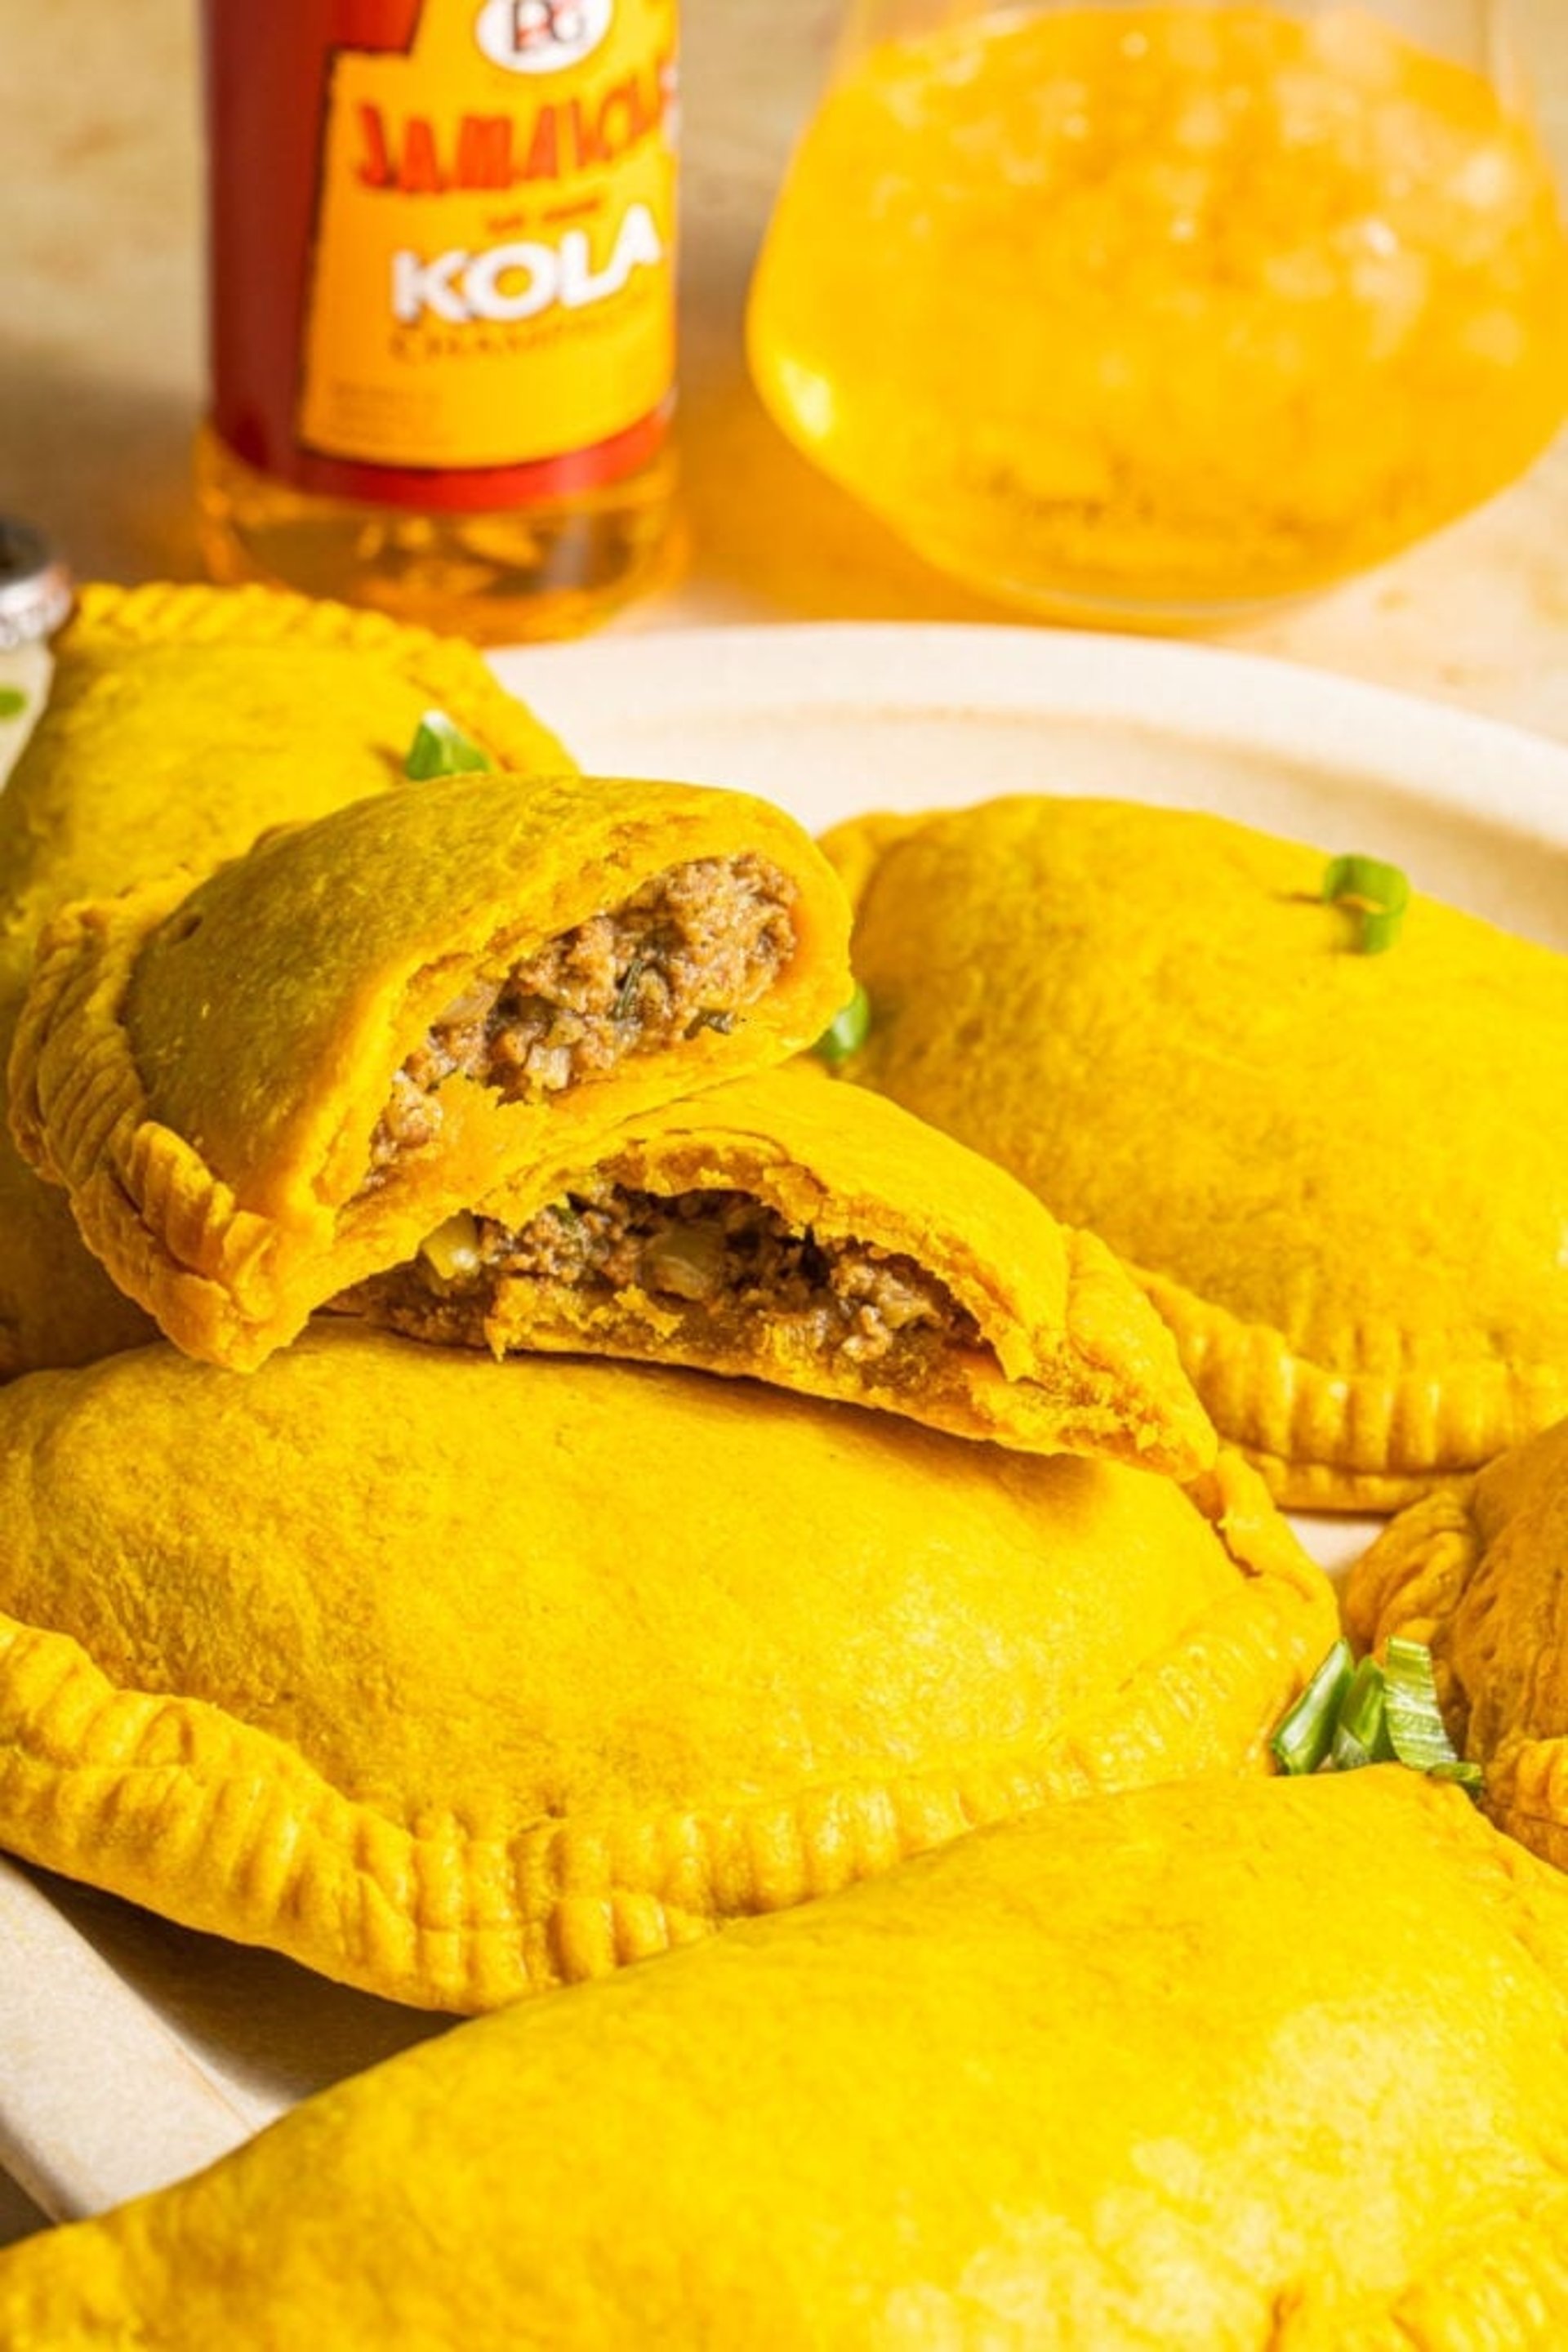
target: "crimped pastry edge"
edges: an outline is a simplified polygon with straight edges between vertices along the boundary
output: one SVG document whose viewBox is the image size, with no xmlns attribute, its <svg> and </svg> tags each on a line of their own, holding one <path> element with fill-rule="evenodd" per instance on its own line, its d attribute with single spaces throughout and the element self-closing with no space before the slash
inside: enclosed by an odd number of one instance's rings
<svg viewBox="0 0 1568 2352">
<path fill-rule="evenodd" d="M 1397 2288 L 1391 2296 L 1371 2293 L 1346 2312 L 1286 2315 L 1267 2352 L 1557 2352 L 1568 2327 L 1568 2180 L 1532 2185 L 1527 2215 L 1515 2191 L 1499 2189 L 1486 2210 L 1468 2218 L 1448 2236 L 1436 2264 Z"/>
<path fill-rule="evenodd" d="M 60 909 L 41 931 L 29 991 L 13 1038 L 8 1076 L 11 1133 L 33 1171 L 68 1190 L 80 1234 L 114 1278 L 186 1353 L 236 1370 L 254 1370 L 341 1288 L 398 1260 L 454 1203 L 413 1222 L 390 1244 L 358 1232 L 350 1248 L 344 1230 L 359 1196 L 338 1201 L 322 1186 L 283 1216 L 245 1203 L 197 1146 L 155 1117 L 124 1013 L 143 950 L 208 874 L 182 869 L 133 885 L 116 898 L 81 899 Z M 689 803 L 681 822 L 700 839 L 728 839 L 742 806 L 806 857 L 799 880 L 805 917 L 797 952 L 768 1000 L 792 1024 L 779 1038 L 759 1025 L 763 1051 L 784 1056 L 816 1034 L 835 959 L 837 891 L 828 868 L 820 869 L 827 898 L 813 906 L 816 852 L 783 811 L 743 796 L 629 780 L 626 793 L 679 792 Z M 717 1077 L 699 1062 L 707 1039 L 686 1045 L 694 1064 L 680 1084 L 699 1089 Z M 527 776 L 457 781 L 555 790 L 555 780 Z M 586 793 L 592 780 L 570 777 L 563 788 Z M 509 1105 L 498 1116 L 514 1118 L 529 1106 Z M 827 952 L 813 962 L 821 932 Z"/>
<path fill-rule="evenodd" d="M 1267 1735 L 1332 1636 L 1332 1595 L 1243 1462 L 1228 1455 L 1186 1491 L 1226 1546 L 1241 1580 L 1168 1648 L 1142 1662 L 1122 1685 L 1035 1745 L 902 1774 L 804 1790 L 792 1797 L 651 1814 L 540 1818 L 505 1837 L 479 1836 L 451 1813 L 397 1819 L 343 1792 L 283 1742 L 206 1701 L 116 1688 L 73 1637 L 0 1618 L 0 1832 L 21 1857 L 147 1906 L 181 1924 L 275 1948 L 324 1975 L 416 2006 L 474 2012 L 600 1974 L 749 1916 L 824 1895 L 977 1826 L 1060 1798 L 1210 1771 L 1268 1770 Z M 1206 1675 L 1213 1704 L 1194 1713 L 1192 1689 Z"/>
<path fill-rule="evenodd" d="M 1460 1484 L 1495 1456 L 1568 1413 L 1568 1367 L 1515 1365 L 1500 1359 L 1394 1373 L 1333 1370 L 1295 1352 L 1283 1334 L 1264 1324 L 1249 1324 L 1163 1276 L 1124 1261 L 1173 1332 L 1184 1367 L 1223 1440 L 1244 1452 L 1282 1507 L 1312 1510 L 1396 1510 L 1432 1492 Z"/>
<path fill-rule="evenodd" d="M 1500 1454 L 1568 1414 L 1568 1367 L 1513 1365 L 1500 1358 L 1395 1375 L 1331 1369 L 1300 1354 L 1273 1327 L 1250 1323 L 1163 1274 L 1123 1261 L 1175 1334 L 1184 1367 L 1224 1442 L 1239 1449 L 1263 1478 L 1281 1508 L 1331 1512 L 1397 1512 L 1428 1494 L 1454 1487 Z M 945 809 L 915 814 L 871 813 L 840 821 L 819 836 L 856 912 L 887 850 L 960 812 Z M 843 1076 L 854 1084 L 853 1062 Z"/>
<path fill-rule="evenodd" d="M 1381 1651 L 1391 1637 L 1418 1642 L 1429 1649 L 1440 1706 L 1456 1746 L 1465 1753 L 1469 1697 L 1453 1666 L 1448 1638 L 1455 1612 L 1485 1552 L 1481 1532 L 1470 1507 L 1473 1477 L 1423 1496 L 1392 1520 L 1353 1566 L 1342 1596 L 1345 1628 L 1361 1651 Z M 1485 1809 L 1500 1828 L 1509 1829 L 1494 1782 L 1498 1759 L 1482 1759 Z"/>
<path fill-rule="evenodd" d="M 1470 1504 L 1476 1481 L 1471 1477 L 1447 1493 L 1428 1496 L 1391 1522 L 1352 1570 L 1343 1596 L 1347 1628 L 1361 1646 L 1372 1651 L 1395 1636 L 1424 1643 L 1431 1652 L 1437 1691 L 1452 1738 L 1464 1750 L 1471 1700 L 1451 1660 L 1449 1636 L 1455 1613 L 1487 1550 L 1485 1536 Z M 1568 1870 L 1568 1736 L 1528 1737 L 1516 1733 L 1482 1758 L 1484 1809 L 1496 1826 L 1544 1861 Z"/>
<path fill-rule="evenodd" d="M 39 1176 L 68 1190 L 81 1236 L 113 1277 L 185 1351 L 239 1370 L 255 1369 L 276 1343 L 278 1251 L 306 1241 L 247 1208 L 187 1139 L 150 1116 L 146 1089 L 122 1016 L 124 1003 L 144 941 L 176 911 L 197 878 L 184 871 L 133 886 L 111 902 L 87 901 L 63 908 L 40 935 L 33 980 L 13 1040 L 8 1074 L 11 1126 L 20 1151 Z M 1059 1227 L 1066 1278 L 1062 1341 L 1086 1375 L 1145 1401 L 1145 1418 L 1121 1444 L 1090 1435 L 1090 1415 L 1079 1412 L 1084 1433 L 1062 1444 L 1189 1477 L 1214 1460 L 1214 1437 L 1173 1351 L 1168 1369 L 1150 1359 L 1118 1261 L 1093 1234 Z M 949 1417 L 932 1423 L 971 1438 L 1042 1451 L 1037 1400 L 1008 1373 L 976 1388 L 966 1423 Z M 324 1256 L 334 1247 L 335 1218 L 323 1208 L 315 1242 Z"/>
<path fill-rule="evenodd" d="M 133 887 L 115 900 L 65 907 L 40 935 L 33 981 L 14 1035 L 7 1074 L 11 1129 L 19 1150 L 40 1178 L 67 1189 L 81 1237 L 116 1281 L 192 1352 L 238 1364 L 247 1346 L 246 1299 L 269 1302 L 279 1228 L 247 1211 L 186 1140 L 148 1116 L 145 1088 L 120 1014 L 141 948 L 151 928 L 179 906 L 196 878 L 182 872 Z M 83 1027 L 91 1044 L 79 1050 Z"/>
</svg>

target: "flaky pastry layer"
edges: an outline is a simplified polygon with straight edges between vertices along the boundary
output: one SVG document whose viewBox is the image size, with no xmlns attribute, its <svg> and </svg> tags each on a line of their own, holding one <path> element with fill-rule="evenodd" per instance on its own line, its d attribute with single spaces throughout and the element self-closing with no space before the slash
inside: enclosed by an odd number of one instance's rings
<svg viewBox="0 0 1568 2352">
<path fill-rule="evenodd" d="M 67 900 L 112 892 L 184 862 L 201 866 L 239 854 L 268 826 L 313 819 L 353 800 L 405 786 L 404 761 L 423 711 L 438 706 L 500 765 L 560 773 L 574 764 L 557 740 L 515 699 L 502 692 L 475 648 L 362 612 L 254 587 L 229 591 L 158 583 L 131 589 L 89 583 L 55 646 L 49 697 L 0 798 L 0 1061 L 8 1054 L 40 928 Z M 0 1125 L 0 1379 L 45 1365 L 80 1363 L 147 1341 L 155 1328 L 84 1247 L 62 1193 L 39 1183 Z"/>
<path fill-rule="evenodd" d="M 1033 1452 L 1099 1454 L 1189 1478 L 1214 1460 L 1215 1442 L 1165 1328 L 1096 1237 L 1062 1228 L 1033 1195 L 1001 1170 L 867 1090 L 838 1087 L 811 1061 L 803 1061 L 667 1105 L 626 1123 L 591 1168 L 541 1170 L 455 1220 L 406 1265 L 359 1286 L 339 1306 L 422 1339 L 489 1347 L 498 1355 L 541 1349 L 630 1357 L 766 1380 L 790 1389 L 907 1415 L 933 1427 Z"/>
<path fill-rule="evenodd" d="M 593 1147 L 626 1115 L 727 1074 L 775 1061 L 814 1040 L 848 994 L 846 908 L 833 874 L 798 826 L 767 803 L 697 787 L 598 779 L 459 775 L 356 804 L 308 826 L 274 834 L 195 886 L 182 874 L 64 910 L 46 930 L 10 1061 L 12 1132 L 35 1168 L 68 1191 L 80 1231 L 119 1283 L 186 1350 L 237 1369 L 252 1369 L 342 1287 L 407 1255 L 429 1229 L 516 1171 Z M 661 891 L 637 921 L 647 951 L 607 952 L 604 935 Z M 650 1024 L 672 1002 L 686 1006 L 675 1031 Z M 483 1061 L 472 1075 L 458 1042 Z"/>
</svg>

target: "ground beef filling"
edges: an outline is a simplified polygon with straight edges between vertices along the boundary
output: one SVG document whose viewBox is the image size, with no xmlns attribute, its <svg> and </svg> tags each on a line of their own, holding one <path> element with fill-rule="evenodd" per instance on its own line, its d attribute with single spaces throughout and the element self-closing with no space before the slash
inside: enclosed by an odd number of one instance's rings
<svg viewBox="0 0 1568 2352">
<path fill-rule="evenodd" d="M 552 1206 L 520 1230 L 468 1214 L 449 1221 L 414 1262 L 361 1286 L 341 1303 L 412 1336 L 451 1344 L 487 1345 L 486 1320 L 501 1284 L 519 1279 L 568 1291 L 641 1289 L 666 1306 L 689 1309 L 698 1345 L 705 1326 L 717 1344 L 755 1318 L 794 1323 L 810 1351 L 876 1370 L 882 1379 L 917 1378 L 940 1353 L 983 1347 L 977 1325 L 941 1282 L 909 1257 L 858 1241 L 825 1241 L 796 1230 L 754 1197 L 736 1192 L 700 1191 L 666 1197 L 630 1190 L 608 1189 Z"/>
<path fill-rule="evenodd" d="M 566 932 L 500 977 L 480 982 L 446 1009 L 396 1076 L 393 1096 L 372 1137 L 369 1190 L 399 1157 L 429 1143 L 439 1131 L 441 1110 L 436 1091 L 458 1073 L 511 1099 L 540 1098 L 582 1080 L 604 1075 L 626 1057 L 660 1049 L 703 1028 L 731 1029 L 737 1015 L 760 999 L 795 950 L 795 884 L 767 860 L 743 856 L 689 862 L 655 877 L 624 904 Z"/>
</svg>

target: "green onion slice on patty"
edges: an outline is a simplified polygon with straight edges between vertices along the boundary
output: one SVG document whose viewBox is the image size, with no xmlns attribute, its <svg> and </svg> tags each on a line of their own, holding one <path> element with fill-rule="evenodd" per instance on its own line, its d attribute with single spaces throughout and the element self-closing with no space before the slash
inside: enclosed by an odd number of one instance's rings
<svg viewBox="0 0 1568 2352">
<path fill-rule="evenodd" d="M 1315 1773 L 1330 1754 L 1340 1707 L 1355 1669 L 1350 1643 L 1342 1637 L 1327 1654 L 1274 1733 L 1269 1745 L 1281 1771 L 1290 1776 Z"/>
<path fill-rule="evenodd" d="M 813 1049 L 816 1055 L 831 1066 L 836 1066 L 848 1058 L 864 1045 L 871 1026 L 871 1010 L 868 997 L 864 986 L 858 984 L 853 996 L 823 1034 Z"/>
<path fill-rule="evenodd" d="M 1395 1761 L 1432 1778 L 1457 1782 L 1476 1796 L 1483 1786 L 1482 1766 L 1458 1756 L 1440 1713 L 1430 1652 L 1425 1644 L 1395 1637 L 1387 1642 L 1383 1662 L 1368 1657 L 1354 1665 L 1350 1646 L 1342 1638 L 1334 1644 L 1271 1737 L 1270 1749 L 1281 1772 L 1294 1775 L 1360 1769 L 1373 1763 Z"/>
<path fill-rule="evenodd" d="M 1326 867 L 1321 891 L 1324 901 L 1343 906 L 1360 918 L 1356 947 L 1362 954 L 1378 954 L 1395 945 L 1411 894 L 1407 877 L 1394 865 L 1364 856 L 1348 854 L 1331 860 Z"/>
<path fill-rule="evenodd" d="M 1330 1757 L 1331 1768 L 1338 1770 L 1359 1769 L 1373 1762 L 1394 1760 L 1394 1753 L 1386 1721 L 1386 1691 L 1383 1672 L 1375 1661 L 1368 1657 L 1358 1664 L 1341 1706 Z"/>
<path fill-rule="evenodd" d="M 412 780 L 424 781 L 467 772 L 489 771 L 493 764 L 482 749 L 465 735 L 446 713 L 434 709 L 426 712 L 418 726 L 405 762 L 405 774 Z"/>
<path fill-rule="evenodd" d="M 1465 1785 L 1479 1784 L 1480 1767 L 1462 1762 L 1452 1745 L 1441 1716 L 1429 1650 L 1421 1643 L 1391 1636 L 1384 1648 L 1385 1722 L 1394 1752 L 1401 1762 L 1419 1770 L 1464 1780 Z"/>
</svg>

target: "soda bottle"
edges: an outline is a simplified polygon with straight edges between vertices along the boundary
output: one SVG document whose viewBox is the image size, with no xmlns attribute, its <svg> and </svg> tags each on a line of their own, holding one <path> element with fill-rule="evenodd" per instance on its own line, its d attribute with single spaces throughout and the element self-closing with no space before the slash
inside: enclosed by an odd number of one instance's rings
<svg viewBox="0 0 1568 2352">
<path fill-rule="evenodd" d="M 584 629 L 661 573 L 671 556 L 677 0 L 205 0 L 210 157 L 211 410 L 196 447 L 197 492 L 204 551 L 216 578 L 289 584 L 495 641 Z"/>
</svg>

